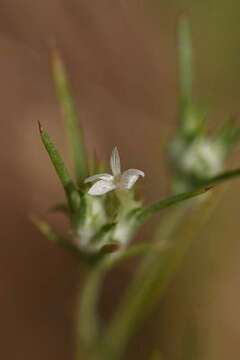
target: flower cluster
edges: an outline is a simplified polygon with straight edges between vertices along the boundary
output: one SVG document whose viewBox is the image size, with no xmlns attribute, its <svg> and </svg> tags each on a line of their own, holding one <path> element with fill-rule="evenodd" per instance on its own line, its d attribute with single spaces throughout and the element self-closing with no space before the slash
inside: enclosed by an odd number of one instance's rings
<svg viewBox="0 0 240 360">
<path fill-rule="evenodd" d="M 225 123 L 217 133 L 211 136 L 204 131 L 203 120 L 196 110 L 195 121 L 193 121 L 194 115 L 192 112 L 191 118 L 185 117 L 181 126 L 177 134 L 169 147 L 170 164 L 174 174 L 173 183 L 173 190 L 177 193 L 184 191 L 190 190 L 200 185 L 205 181 L 219 174 L 224 168 L 224 164 L 227 157 L 233 149 L 239 138 L 240 133 L 238 128 L 231 122 Z M 188 121 L 191 121 L 191 126 L 187 126 Z"/>
<path fill-rule="evenodd" d="M 98 251 L 105 246 L 112 244 L 119 246 L 127 244 L 132 237 L 135 223 L 134 216 L 128 216 L 131 211 L 141 206 L 140 202 L 134 201 L 134 194 L 130 191 L 140 176 L 144 178 L 144 173 L 136 169 L 130 169 L 121 173 L 121 166 L 120 157 L 116 146 L 112 152 L 110 163 L 112 174 L 103 173 L 87 177 L 84 182 L 87 186 L 90 183 L 95 182 L 86 192 L 84 196 L 85 208 L 85 215 L 79 223 L 76 233 L 75 241 L 79 247 L 87 251 Z M 113 190 L 116 190 L 112 197 L 107 197 L 104 195 Z"/>
<path fill-rule="evenodd" d="M 137 230 L 139 211 L 142 207 L 141 203 L 135 200 L 135 195 L 132 189 L 139 177 L 144 177 L 144 173 L 136 169 L 131 169 L 121 172 L 121 165 L 120 158 L 117 147 L 114 148 L 110 159 L 110 166 L 113 174 L 104 173 L 88 176 L 81 176 L 79 185 L 71 178 L 59 153 L 46 131 L 45 131 L 39 123 L 39 128 L 42 140 L 65 191 L 68 203 L 54 208 L 58 210 L 63 210 L 69 219 L 71 231 L 67 237 L 61 237 L 49 230 L 49 226 L 40 222 L 34 222 L 42 232 L 51 239 L 57 240 L 62 244 L 68 247 L 71 243 L 71 246 L 85 257 L 92 258 L 96 255 L 121 249 L 128 244 Z M 81 174 L 85 174 L 82 168 Z M 96 170 L 100 167 L 98 163 Z"/>
</svg>

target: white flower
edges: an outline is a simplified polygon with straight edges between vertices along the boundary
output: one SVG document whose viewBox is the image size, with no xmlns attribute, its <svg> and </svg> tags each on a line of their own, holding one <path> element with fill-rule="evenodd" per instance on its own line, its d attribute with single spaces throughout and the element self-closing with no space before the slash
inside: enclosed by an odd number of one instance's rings
<svg viewBox="0 0 240 360">
<path fill-rule="evenodd" d="M 121 168 L 120 159 L 117 147 L 115 147 L 112 152 L 110 162 L 112 173 L 112 175 L 104 173 L 105 174 L 99 174 L 89 177 L 85 180 L 85 184 L 86 183 L 97 181 L 89 190 L 88 193 L 91 195 L 102 195 L 106 193 L 115 189 L 125 189 L 130 190 L 136 182 L 140 176 L 144 177 L 144 173 L 142 171 L 135 169 L 129 169 L 121 173 Z"/>
</svg>

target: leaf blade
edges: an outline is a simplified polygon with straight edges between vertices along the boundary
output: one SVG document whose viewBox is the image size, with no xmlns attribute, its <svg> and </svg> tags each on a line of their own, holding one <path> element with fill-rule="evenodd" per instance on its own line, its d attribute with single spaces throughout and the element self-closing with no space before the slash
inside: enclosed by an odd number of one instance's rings
<svg viewBox="0 0 240 360">
<path fill-rule="evenodd" d="M 43 128 L 40 122 L 38 122 L 41 139 L 46 150 L 54 167 L 60 181 L 65 191 L 69 204 L 71 210 L 75 210 L 79 207 L 79 203 L 80 199 L 76 188 L 72 180 L 61 156 L 56 147 L 52 141 L 49 135 Z"/>
<path fill-rule="evenodd" d="M 236 169 L 234 170 L 228 171 L 221 174 L 203 183 L 202 186 L 192 191 L 184 193 L 171 196 L 158 202 L 154 203 L 149 206 L 139 210 L 137 215 L 138 219 L 138 224 L 140 225 L 146 221 L 150 217 L 163 209 L 177 204 L 205 193 L 210 190 L 217 185 L 225 181 L 236 178 L 240 176 L 240 169 Z"/>
<path fill-rule="evenodd" d="M 191 29 L 188 19 L 184 16 L 179 20 L 178 33 L 178 43 L 179 65 L 179 73 L 180 93 L 180 97 L 183 104 L 189 103 L 191 102 L 192 94 L 193 73 L 192 54 Z"/>
<path fill-rule="evenodd" d="M 77 108 L 73 97 L 71 88 L 63 62 L 59 53 L 55 48 L 51 54 L 52 70 L 55 87 L 58 100 L 62 110 L 63 114 L 64 121 L 67 134 L 70 151 L 73 159 L 75 171 L 76 178 L 78 183 L 80 183 L 86 178 L 87 174 L 87 166 L 86 153 L 83 133 L 79 125 L 79 118 Z"/>
<path fill-rule="evenodd" d="M 30 220 L 42 235 L 50 241 L 58 245 L 72 254 L 78 258 L 79 258 L 83 259 L 83 255 L 81 251 L 72 243 L 67 239 L 58 234 L 57 233 L 46 221 L 42 220 L 35 216 L 31 216 Z"/>
</svg>

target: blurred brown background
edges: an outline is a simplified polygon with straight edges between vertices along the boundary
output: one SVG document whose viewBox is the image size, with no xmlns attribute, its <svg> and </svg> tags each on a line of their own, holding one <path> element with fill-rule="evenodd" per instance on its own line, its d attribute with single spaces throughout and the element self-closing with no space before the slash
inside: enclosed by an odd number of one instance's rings
<svg viewBox="0 0 240 360">
<path fill-rule="evenodd" d="M 155 0 L 41 0 L 0 0 L 0 70 L 1 128 L 0 137 L 1 189 L 0 314 L 0 358 L 8 360 L 73 359 L 74 339 L 74 307 L 79 278 L 78 268 L 75 261 L 60 249 L 54 247 L 41 237 L 28 221 L 28 214 L 41 213 L 64 196 L 39 140 L 36 121 L 41 120 L 66 156 L 66 148 L 62 124 L 50 74 L 48 49 L 54 40 L 62 52 L 74 86 L 89 149 L 96 149 L 101 156 L 108 157 L 113 145 L 118 144 L 125 165 L 143 169 L 147 175 L 144 186 L 147 202 L 169 192 L 168 170 L 165 161 L 165 145 L 173 132 L 177 118 L 176 26 L 179 15 L 185 11 L 192 21 L 196 71 L 195 94 L 209 106 L 211 125 L 221 122 L 230 114 L 239 114 L 240 78 L 239 62 L 240 54 L 240 5 L 238 0 L 173 1 Z M 139 334 L 133 345 L 129 357 L 147 359 L 151 345 L 159 343 L 166 360 L 187 359 L 183 356 L 185 339 L 190 333 L 198 348 L 198 355 L 193 360 L 240 359 L 240 294 L 239 185 L 237 180 L 227 192 L 200 240 L 196 242 L 182 270 L 164 298 L 158 317 L 151 318 L 147 326 L 155 332 Z M 239 163 L 239 154 L 235 153 L 229 166 Z M 108 286 L 105 296 L 114 298 L 113 289 Z M 118 282 L 132 270 L 122 270 Z"/>
</svg>

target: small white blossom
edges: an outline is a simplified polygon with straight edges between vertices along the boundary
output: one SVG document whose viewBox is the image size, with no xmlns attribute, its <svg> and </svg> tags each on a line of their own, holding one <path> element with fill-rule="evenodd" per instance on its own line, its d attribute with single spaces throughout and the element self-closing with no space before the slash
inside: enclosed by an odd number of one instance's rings
<svg viewBox="0 0 240 360">
<path fill-rule="evenodd" d="M 106 193 L 115 189 L 125 189 L 130 190 L 136 182 L 140 176 L 144 177 L 144 173 L 142 171 L 135 169 L 129 169 L 121 173 L 120 157 L 118 151 L 116 146 L 112 152 L 110 162 L 112 173 L 112 175 L 104 173 L 105 174 L 99 174 L 89 177 L 85 181 L 85 183 L 93 182 L 97 182 L 89 189 L 88 193 L 91 195 L 102 195 Z"/>
</svg>

